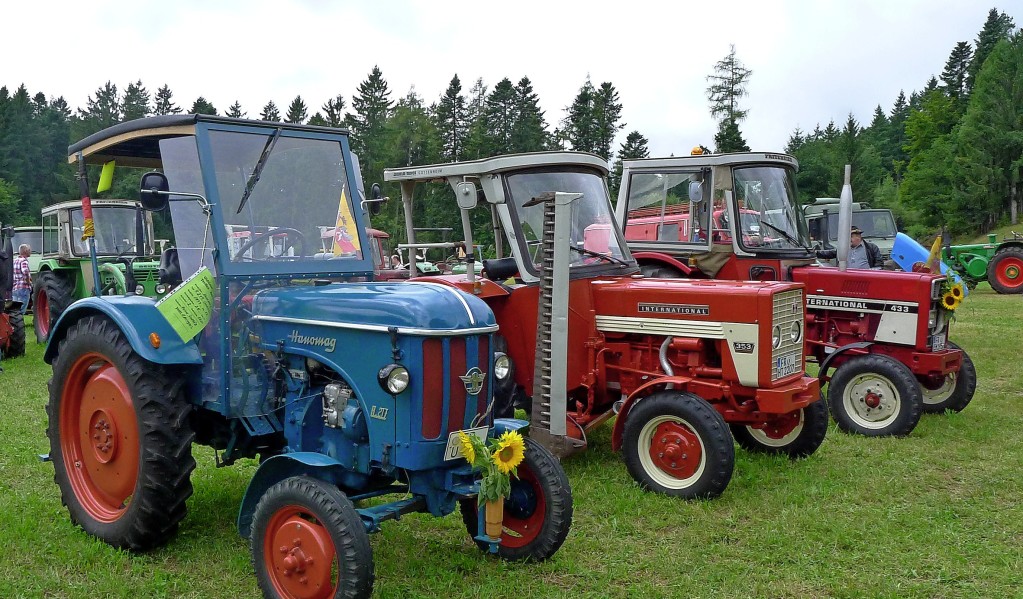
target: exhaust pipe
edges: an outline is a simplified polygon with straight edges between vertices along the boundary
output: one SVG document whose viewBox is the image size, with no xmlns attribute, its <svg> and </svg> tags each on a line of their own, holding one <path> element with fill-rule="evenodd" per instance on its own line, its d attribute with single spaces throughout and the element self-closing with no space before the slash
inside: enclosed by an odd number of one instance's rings
<svg viewBox="0 0 1023 599">
<path fill-rule="evenodd" d="M 844 271 L 848 269 L 848 257 L 850 249 L 850 233 L 852 225 L 852 207 L 853 199 L 851 185 L 851 165 L 846 165 L 844 183 L 840 197 L 837 239 L 837 258 L 839 270 Z"/>
</svg>

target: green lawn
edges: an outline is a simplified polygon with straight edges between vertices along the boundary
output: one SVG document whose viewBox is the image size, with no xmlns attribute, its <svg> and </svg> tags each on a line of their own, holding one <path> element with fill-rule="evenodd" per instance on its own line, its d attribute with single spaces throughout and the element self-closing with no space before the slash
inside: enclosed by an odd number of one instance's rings
<svg viewBox="0 0 1023 599">
<path fill-rule="evenodd" d="M 1023 370 L 1016 363 L 1023 330 L 1023 297 L 995 295 L 985 283 L 961 307 L 952 337 L 974 357 L 980 383 L 973 403 L 961 414 L 925 415 L 912 435 L 904 439 L 870 439 L 843 435 L 833 425 L 820 451 L 799 463 L 737 451 L 736 473 L 723 496 L 710 502 L 685 502 L 641 491 L 630 479 L 619 456 L 609 450 L 609 424 L 591 439 L 591 450 L 564 463 L 575 494 L 575 518 L 569 539 L 551 561 L 541 564 L 507 564 L 477 552 L 455 514 L 441 520 L 411 515 L 372 537 L 379 597 L 483 597 L 582 596 L 605 597 L 1020 597 L 1023 581 Z M 0 597 L 249 597 L 258 594 L 246 544 L 237 534 L 234 523 L 241 497 L 256 467 L 251 462 L 217 470 L 210 451 L 196 448 L 195 492 L 178 536 L 163 549 L 140 555 L 115 550 L 85 535 L 71 524 L 52 480 L 52 466 L 37 457 L 47 451 L 44 408 L 49 367 L 41 361 L 42 347 L 32 344 L 26 357 L 4 362 L 0 382 L 0 547 Z"/>
</svg>

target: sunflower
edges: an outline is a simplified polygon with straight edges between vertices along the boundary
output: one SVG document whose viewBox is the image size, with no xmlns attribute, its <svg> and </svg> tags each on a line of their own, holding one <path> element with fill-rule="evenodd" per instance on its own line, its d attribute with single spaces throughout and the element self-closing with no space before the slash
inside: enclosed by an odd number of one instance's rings
<svg viewBox="0 0 1023 599">
<path fill-rule="evenodd" d="M 459 431 L 459 443 L 462 455 L 470 464 L 474 464 L 476 458 L 475 449 L 472 441 L 468 434 Z"/>
<path fill-rule="evenodd" d="M 525 448 L 522 436 L 517 431 L 508 431 L 501 435 L 498 441 L 497 447 L 493 450 L 493 459 L 499 471 L 504 474 L 509 474 L 523 461 Z"/>
<path fill-rule="evenodd" d="M 951 288 L 949 292 L 955 298 L 960 301 L 964 298 L 964 291 L 962 283 L 955 283 Z"/>
<path fill-rule="evenodd" d="M 956 310 L 960 303 L 960 299 L 951 291 L 945 293 L 942 297 L 942 306 L 947 310 L 952 311 Z"/>
</svg>

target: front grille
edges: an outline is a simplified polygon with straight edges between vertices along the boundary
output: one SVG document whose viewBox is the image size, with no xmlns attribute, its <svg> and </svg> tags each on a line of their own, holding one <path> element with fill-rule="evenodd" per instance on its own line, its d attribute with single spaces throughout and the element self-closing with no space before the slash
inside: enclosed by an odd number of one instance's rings
<svg viewBox="0 0 1023 599">
<path fill-rule="evenodd" d="M 151 282 L 155 282 L 158 277 L 158 272 L 159 266 L 154 263 L 148 264 L 133 264 L 133 274 L 135 279 L 138 283 Z"/>
<path fill-rule="evenodd" d="M 778 293 L 774 295 L 773 304 L 772 335 L 775 327 L 780 327 L 781 333 L 781 342 L 778 348 L 772 350 L 772 361 L 771 380 L 773 381 L 801 371 L 803 364 L 803 353 L 805 328 L 803 291 L 798 289 Z M 793 328 L 794 323 L 798 323 L 800 333 L 797 339 L 793 340 L 790 333 Z"/>
<path fill-rule="evenodd" d="M 423 342 L 423 380 L 421 406 L 421 435 L 424 440 L 433 440 L 454 431 L 470 428 L 475 417 L 486 410 L 486 403 L 491 385 L 489 367 L 490 354 L 488 335 L 463 337 L 431 338 Z M 467 382 L 462 379 L 475 366 L 485 374 L 482 389 L 474 397 L 467 392 Z"/>
</svg>

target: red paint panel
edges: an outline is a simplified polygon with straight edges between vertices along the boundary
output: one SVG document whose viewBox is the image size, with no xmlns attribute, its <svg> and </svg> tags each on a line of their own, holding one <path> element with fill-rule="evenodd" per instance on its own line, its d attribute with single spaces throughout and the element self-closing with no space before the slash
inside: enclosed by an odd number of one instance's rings
<svg viewBox="0 0 1023 599">
<path fill-rule="evenodd" d="M 488 336 L 481 336 L 479 339 L 479 345 L 477 357 L 477 365 L 486 373 L 488 378 L 484 379 L 484 386 L 477 397 L 477 414 L 483 413 L 486 409 L 486 405 L 488 398 L 487 389 L 496 382 L 490 379 L 494 374 L 488 371 L 488 365 L 490 357 L 490 345 Z"/>
<path fill-rule="evenodd" d="M 465 428 L 464 423 L 467 393 L 465 388 L 465 384 L 460 377 L 465 375 L 467 370 L 466 363 L 466 341 L 464 337 L 454 337 L 449 340 L 449 348 L 450 364 L 448 384 L 449 392 L 449 414 L 447 424 L 447 431 L 451 432 Z"/>
<path fill-rule="evenodd" d="M 443 360 L 444 356 L 442 339 L 431 339 L 424 340 L 423 347 L 423 379 L 422 402 L 423 406 L 422 415 L 422 438 L 427 439 L 434 439 L 440 436 L 444 397 L 443 380 Z"/>
</svg>

